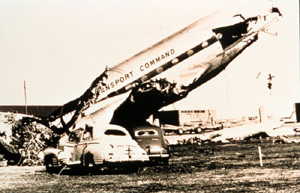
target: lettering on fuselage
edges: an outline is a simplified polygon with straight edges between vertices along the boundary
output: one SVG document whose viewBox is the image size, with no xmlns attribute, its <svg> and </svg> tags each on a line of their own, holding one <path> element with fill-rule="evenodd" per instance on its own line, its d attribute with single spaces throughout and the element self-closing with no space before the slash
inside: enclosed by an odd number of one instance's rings
<svg viewBox="0 0 300 193">
<path fill-rule="evenodd" d="M 111 82 L 106 84 L 102 86 L 101 86 L 100 90 L 101 88 L 101 93 L 103 93 L 111 89 L 112 89 L 120 84 L 132 78 L 133 76 L 133 71 L 130 72 L 125 74 L 120 76 L 120 77 Z"/>
<path fill-rule="evenodd" d="M 175 54 L 175 50 L 173 49 L 171 49 L 171 50 L 164 53 L 160 55 L 146 63 L 140 66 L 140 71 L 144 71 L 144 70 L 149 68 L 159 62 L 174 54 Z"/>
<path fill-rule="evenodd" d="M 129 80 L 131 79 L 135 76 L 134 75 L 133 71 L 129 71 L 131 72 L 122 75 L 113 81 L 109 82 L 105 84 L 101 85 L 98 91 L 99 94 L 103 93 L 112 89 L 116 87 L 120 84 L 125 82 L 129 83 L 128 79 Z M 142 72 L 150 68 L 154 65 L 158 63 L 175 54 L 175 50 L 173 49 L 172 49 L 168 51 L 147 62 L 142 65 L 139 66 L 139 70 Z M 138 76 L 136 79 L 139 78 Z"/>
</svg>

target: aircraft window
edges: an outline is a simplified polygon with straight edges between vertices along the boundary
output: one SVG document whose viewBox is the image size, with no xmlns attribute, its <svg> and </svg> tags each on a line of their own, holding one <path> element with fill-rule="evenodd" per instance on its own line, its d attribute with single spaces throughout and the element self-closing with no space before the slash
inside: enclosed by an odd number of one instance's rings
<svg viewBox="0 0 300 193">
<path fill-rule="evenodd" d="M 109 135 L 122 136 L 126 136 L 126 132 L 125 134 L 123 131 L 111 129 L 110 130 L 106 130 L 104 133 L 105 135 Z"/>
</svg>

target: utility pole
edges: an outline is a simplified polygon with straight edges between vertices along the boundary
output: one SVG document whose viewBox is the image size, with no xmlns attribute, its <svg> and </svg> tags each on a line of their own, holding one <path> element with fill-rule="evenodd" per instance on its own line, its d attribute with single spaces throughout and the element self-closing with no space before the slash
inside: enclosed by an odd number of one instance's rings
<svg viewBox="0 0 300 193">
<path fill-rule="evenodd" d="M 26 83 L 24 80 L 24 90 L 25 104 L 25 114 L 27 114 L 27 103 L 26 90 Z"/>
</svg>

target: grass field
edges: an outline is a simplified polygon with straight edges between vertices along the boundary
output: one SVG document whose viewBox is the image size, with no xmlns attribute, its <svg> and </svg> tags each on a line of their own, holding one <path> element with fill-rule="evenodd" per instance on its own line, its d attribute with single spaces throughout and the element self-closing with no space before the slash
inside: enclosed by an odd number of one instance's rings
<svg viewBox="0 0 300 193">
<path fill-rule="evenodd" d="M 300 178 L 300 145 L 295 143 L 291 144 L 273 143 L 270 141 L 256 141 L 241 142 L 223 145 L 210 144 L 201 146 L 197 145 L 172 146 L 171 153 L 172 157 L 168 166 L 156 166 L 140 168 L 137 173 L 125 174 L 121 172 L 96 172 L 92 174 L 83 174 L 76 171 L 64 170 L 61 175 L 55 174 L 47 174 L 43 166 L 27 167 L 20 167 L 14 166 L 4 167 L 0 167 L 0 182 L 1 180 L 0 192 L 299 192 L 300 186 L 298 182 Z M 261 168 L 258 153 L 258 146 L 260 146 L 263 154 L 263 165 Z"/>
</svg>

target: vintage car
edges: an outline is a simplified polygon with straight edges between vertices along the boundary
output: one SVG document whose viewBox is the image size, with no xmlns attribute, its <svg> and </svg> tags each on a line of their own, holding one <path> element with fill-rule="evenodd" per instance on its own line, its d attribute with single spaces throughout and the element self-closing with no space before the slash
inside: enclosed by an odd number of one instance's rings
<svg viewBox="0 0 300 193">
<path fill-rule="evenodd" d="M 126 168 L 134 170 L 138 169 L 138 167 L 150 160 L 147 154 L 130 135 L 125 128 L 115 125 L 96 125 L 88 126 L 84 128 L 79 127 L 73 130 L 66 138 L 66 140 L 61 139 L 58 149 L 49 148 L 44 151 L 44 163 L 48 172 L 54 172 L 65 166 L 71 167 L 79 166 L 89 168 L 99 168 L 103 167 L 110 168 Z"/>
<path fill-rule="evenodd" d="M 140 146 L 141 147 L 146 151 L 150 159 L 150 163 L 158 164 L 163 163 L 161 164 L 167 165 L 169 161 L 170 156 L 169 151 L 169 144 L 165 138 L 163 134 L 163 130 L 159 127 L 158 127 L 151 125 L 142 125 L 144 126 L 139 126 L 129 129 L 130 133 L 131 134 L 133 139 L 135 139 Z"/>
</svg>

